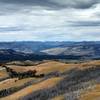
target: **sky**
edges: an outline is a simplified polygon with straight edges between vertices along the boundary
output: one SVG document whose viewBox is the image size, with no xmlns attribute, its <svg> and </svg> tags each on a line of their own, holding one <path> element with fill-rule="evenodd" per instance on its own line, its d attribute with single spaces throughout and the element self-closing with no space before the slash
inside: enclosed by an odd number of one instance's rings
<svg viewBox="0 0 100 100">
<path fill-rule="evenodd" d="M 100 0 L 0 0 L 0 41 L 99 41 L 100 39 Z"/>
</svg>

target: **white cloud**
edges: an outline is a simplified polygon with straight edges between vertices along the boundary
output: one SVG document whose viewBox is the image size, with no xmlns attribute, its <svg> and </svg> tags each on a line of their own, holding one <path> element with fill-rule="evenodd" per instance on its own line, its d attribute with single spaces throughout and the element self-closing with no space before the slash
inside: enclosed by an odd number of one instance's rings
<svg viewBox="0 0 100 100">
<path fill-rule="evenodd" d="M 100 11 L 100 4 L 97 4 L 87 9 L 81 9 L 69 8 L 65 8 L 57 10 L 49 9 L 45 9 L 45 7 L 37 6 L 30 6 L 26 8 L 15 13 L 13 13 L 5 15 L 5 14 L 0 16 L 0 27 L 4 27 L 6 29 L 10 28 L 9 32 L 5 31 L 0 31 L 0 39 L 1 41 L 10 40 L 8 41 L 15 40 L 54 40 L 99 40 L 100 36 L 100 25 L 99 27 L 100 19 L 100 15 L 99 17 Z M 21 30 L 20 31 L 16 30 L 15 32 L 12 27 L 18 27 L 16 28 Z M 61 3 L 60 0 L 59 3 Z M 79 0 L 75 0 L 77 1 Z M 93 24 L 95 25 L 92 25 Z M 96 25 L 97 24 L 99 25 Z"/>
</svg>

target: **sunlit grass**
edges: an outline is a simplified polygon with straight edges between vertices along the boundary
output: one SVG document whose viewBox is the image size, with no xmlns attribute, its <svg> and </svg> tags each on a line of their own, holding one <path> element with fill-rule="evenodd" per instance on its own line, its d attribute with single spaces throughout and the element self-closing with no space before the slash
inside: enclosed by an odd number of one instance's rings
<svg viewBox="0 0 100 100">
<path fill-rule="evenodd" d="M 0 100 L 16 100 L 21 97 L 23 97 L 33 92 L 38 90 L 52 87 L 58 83 L 62 78 L 58 77 L 56 78 L 51 78 L 36 84 L 34 84 L 23 89 L 13 94 L 2 99 Z"/>
</svg>

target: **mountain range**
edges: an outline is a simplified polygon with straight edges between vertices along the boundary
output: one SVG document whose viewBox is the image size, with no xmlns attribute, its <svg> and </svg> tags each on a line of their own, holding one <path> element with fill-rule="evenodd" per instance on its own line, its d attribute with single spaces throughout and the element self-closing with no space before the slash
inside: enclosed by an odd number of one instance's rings
<svg viewBox="0 0 100 100">
<path fill-rule="evenodd" d="M 64 42 L 66 41 L 61 42 L 55 41 L 57 42 L 40 42 L 36 41 L 38 42 L 0 42 L 0 61 L 6 60 L 10 59 L 8 60 L 25 60 L 29 59 L 33 60 L 50 59 L 84 59 L 82 58 L 88 59 L 86 58 L 93 59 L 99 59 L 100 57 L 100 41 L 97 41 L 93 42 L 95 41 L 85 42 L 87 41 L 81 42 Z"/>
</svg>

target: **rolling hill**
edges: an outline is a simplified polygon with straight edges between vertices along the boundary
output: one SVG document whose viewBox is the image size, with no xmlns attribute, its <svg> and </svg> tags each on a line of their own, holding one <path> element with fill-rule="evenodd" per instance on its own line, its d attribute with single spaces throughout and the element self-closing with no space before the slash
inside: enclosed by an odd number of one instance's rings
<svg viewBox="0 0 100 100">
<path fill-rule="evenodd" d="M 91 60 L 93 61 L 89 61 L 81 63 L 76 63 L 78 64 L 73 63 L 69 63 L 67 64 L 55 61 L 46 61 L 40 64 L 32 66 L 31 66 L 24 67 L 26 66 L 11 65 L 7 66 L 13 69 L 20 72 L 24 71 L 33 70 L 37 70 L 37 74 L 45 73 L 45 76 L 41 78 L 26 78 L 19 80 L 14 78 L 6 79 L 2 81 L 0 81 L 0 97 L 2 97 L 0 100 L 19 100 L 17 99 L 24 100 L 67 100 L 65 99 L 70 100 L 99 100 L 100 98 L 100 91 L 99 87 L 100 83 L 100 60 Z M 6 70 L 2 69 L 0 73 L 3 71 L 3 72 Z M 3 97 L 1 96 L 5 94 L 5 96 Z M 1 93 L 2 90 L 4 94 Z M 13 91 L 10 90 L 14 89 L 13 90 Z M 4 76 L 5 78 L 5 75 Z M 10 84 L 12 85 L 9 85 Z"/>
<path fill-rule="evenodd" d="M 100 42 L 94 42 L 90 41 L 92 42 L 8 42 L 4 42 L 0 43 L 0 73 L 0 100 L 99 100 L 100 98 Z"/>
</svg>

